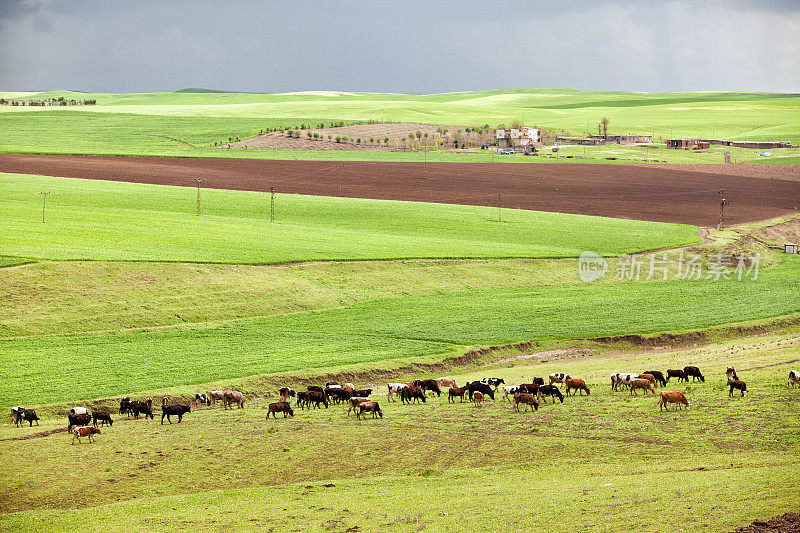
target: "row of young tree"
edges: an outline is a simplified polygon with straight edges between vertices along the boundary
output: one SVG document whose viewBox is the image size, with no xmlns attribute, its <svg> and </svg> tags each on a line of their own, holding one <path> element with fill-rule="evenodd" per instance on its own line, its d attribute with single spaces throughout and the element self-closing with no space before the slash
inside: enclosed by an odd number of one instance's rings
<svg viewBox="0 0 800 533">
<path fill-rule="evenodd" d="M 66 99 L 62 96 L 57 98 L 53 98 L 40 100 L 11 100 L 0 98 L 0 105 L 23 106 L 55 106 L 96 105 L 96 99 L 85 99 L 81 100 L 77 99 Z"/>
</svg>

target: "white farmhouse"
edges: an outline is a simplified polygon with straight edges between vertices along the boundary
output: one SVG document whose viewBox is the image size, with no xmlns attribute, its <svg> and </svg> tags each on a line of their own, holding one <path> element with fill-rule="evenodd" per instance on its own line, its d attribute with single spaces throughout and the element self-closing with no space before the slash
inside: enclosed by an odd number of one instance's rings
<svg viewBox="0 0 800 533">
<path fill-rule="evenodd" d="M 496 129 L 496 138 L 499 147 L 503 148 L 515 146 L 518 147 L 524 147 L 532 144 L 541 142 L 541 130 L 534 128 L 524 128 L 520 129 Z"/>
</svg>

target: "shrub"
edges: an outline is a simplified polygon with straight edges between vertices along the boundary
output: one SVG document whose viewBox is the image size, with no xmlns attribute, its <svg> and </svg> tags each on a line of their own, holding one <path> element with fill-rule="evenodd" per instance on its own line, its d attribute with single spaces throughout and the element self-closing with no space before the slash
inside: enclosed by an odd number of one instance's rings
<svg viewBox="0 0 800 533">
<path fill-rule="evenodd" d="M 315 136 L 316 136 L 316 134 L 312 134 L 312 132 L 311 131 L 307 131 L 307 135 L 309 139 L 310 139 Z"/>
<path fill-rule="evenodd" d="M 328 136 L 327 136 L 330 141 L 332 138 L 332 134 L 328 134 Z"/>
<path fill-rule="evenodd" d="M 384 143 L 388 145 L 389 141 L 389 137 L 388 136 L 384 138 Z"/>
<path fill-rule="evenodd" d="M 338 143 L 342 142 L 341 141 L 341 137 L 340 136 L 336 136 L 335 138 L 335 142 Z"/>
<path fill-rule="evenodd" d="M 357 144 L 360 144 L 361 142 L 361 138 L 358 138 L 356 141 Z"/>
</svg>

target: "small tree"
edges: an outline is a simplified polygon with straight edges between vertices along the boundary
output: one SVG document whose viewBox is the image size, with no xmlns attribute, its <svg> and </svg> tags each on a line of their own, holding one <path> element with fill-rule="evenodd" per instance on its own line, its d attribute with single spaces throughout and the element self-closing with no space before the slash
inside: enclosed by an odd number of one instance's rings
<svg viewBox="0 0 800 533">
<path fill-rule="evenodd" d="M 501 123 L 500 125 L 499 123 L 496 129 L 499 130 L 505 130 L 506 128 L 505 124 Z"/>
<path fill-rule="evenodd" d="M 384 144 L 388 145 L 390 140 L 388 136 L 384 138 Z"/>
<path fill-rule="evenodd" d="M 370 143 L 374 143 L 374 137 L 370 137 L 369 141 Z"/>
<path fill-rule="evenodd" d="M 328 134 L 328 140 L 331 140 L 332 138 L 332 134 Z M 338 140 L 337 141 L 338 143 Z"/>
<path fill-rule="evenodd" d="M 601 122 L 601 124 L 603 128 L 603 135 L 605 140 L 607 140 L 608 134 L 608 125 L 610 121 L 607 117 L 602 117 Z"/>
<path fill-rule="evenodd" d="M 415 134 L 418 140 L 422 138 L 422 132 L 418 130 Z"/>
<path fill-rule="evenodd" d="M 357 138 L 356 142 L 357 144 L 361 144 L 361 138 Z"/>
<path fill-rule="evenodd" d="M 514 119 L 511 123 L 510 128 L 519 130 L 523 128 L 523 125 L 521 121 Z"/>
<path fill-rule="evenodd" d="M 309 139 L 313 139 L 311 138 L 317 135 L 315 134 L 314 134 L 310 131 L 307 131 L 307 135 Z"/>
<path fill-rule="evenodd" d="M 335 138 L 335 142 L 338 143 L 342 142 L 341 141 L 341 136 L 336 136 Z"/>
</svg>

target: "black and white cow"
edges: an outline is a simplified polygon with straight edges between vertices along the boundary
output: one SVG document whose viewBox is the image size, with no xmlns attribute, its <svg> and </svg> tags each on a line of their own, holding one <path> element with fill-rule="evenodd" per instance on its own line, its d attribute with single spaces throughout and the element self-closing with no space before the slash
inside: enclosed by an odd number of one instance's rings
<svg viewBox="0 0 800 533">
<path fill-rule="evenodd" d="M 563 383 L 570 378 L 570 374 L 560 373 L 551 373 L 549 376 L 549 384 L 551 385 L 554 383 Z"/>
<path fill-rule="evenodd" d="M 554 404 L 556 396 L 563 404 L 564 399 L 563 395 L 560 391 L 558 387 L 554 385 L 540 385 L 537 392 L 539 398 L 544 402 L 544 396 L 550 396 Z"/>
<path fill-rule="evenodd" d="M 503 378 L 483 378 L 480 382 L 492 387 L 496 391 L 500 385 L 506 384 Z"/>
<path fill-rule="evenodd" d="M 788 380 L 787 387 L 795 388 L 800 382 L 800 371 L 794 370 L 789 370 L 789 376 Z"/>
<path fill-rule="evenodd" d="M 16 420 L 18 426 L 24 423 L 24 421 L 29 421 L 30 426 L 32 426 L 34 420 L 39 426 L 39 418 L 36 414 L 35 410 L 31 409 L 23 409 L 18 415 L 17 422 Z"/>
</svg>

